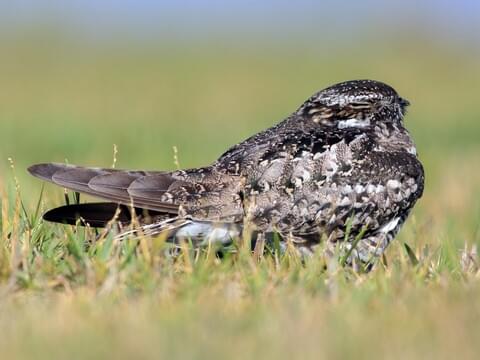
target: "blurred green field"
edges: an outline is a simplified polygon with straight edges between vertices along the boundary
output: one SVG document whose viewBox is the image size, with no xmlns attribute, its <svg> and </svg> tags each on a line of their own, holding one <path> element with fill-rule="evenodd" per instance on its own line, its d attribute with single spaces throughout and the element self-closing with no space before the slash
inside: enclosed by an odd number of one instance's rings
<svg viewBox="0 0 480 360">
<path fill-rule="evenodd" d="M 373 48 L 315 50 L 308 46 L 259 48 L 223 45 L 185 47 L 162 44 L 146 46 L 72 44 L 60 38 L 47 41 L 40 38 L 4 42 L 0 70 L 0 187 L 2 208 L 0 251 L 0 347 L 3 358 L 172 358 L 364 358 L 421 359 L 477 358 L 480 350 L 480 286 L 476 248 L 480 242 L 480 54 L 470 49 L 435 45 L 430 42 L 386 42 Z M 174 169 L 174 145 L 182 167 L 202 166 L 214 160 L 225 148 L 283 119 L 314 92 L 333 83 L 354 78 L 373 78 L 390 84 L 412 103 L 406 122 L 415 140 L 426 171 L 426 189 L 411 218 L 387 253 L 388 266 L 362 276 L 344 268 L 322 272 L 319 258 L 302 265 L 291 254 L 281 259 L 266 258 L 258 263 L 248 256 L 219 262 L 210 256 L 192 258 L 187 252 L 175 265 L 163 257 L 158 242 L 113 244 L 109 236 L 86 250 L 82 242 L 92 234 L 42 222 L 34 215 L 42 184 L 26 174 L 25 167 L 36 162 L 53 161 L 102 166 L 112 165 L 114 143 L 118 147 L 117 168 Z M 62 190 L 47 185 L 39 210 L 63 203 Z M 406 241 L 414 250 L 420 264 L 413 265 L 402 245 Z M 26 218 L 15 190 L 14 173 L 18 180 Z M 14 172 L 7 158 L 14 159 Z"/>
</svg>

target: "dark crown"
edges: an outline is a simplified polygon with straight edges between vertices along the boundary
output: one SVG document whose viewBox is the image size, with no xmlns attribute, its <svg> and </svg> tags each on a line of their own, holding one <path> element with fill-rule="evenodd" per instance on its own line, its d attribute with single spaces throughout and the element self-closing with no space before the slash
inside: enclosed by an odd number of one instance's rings
<svg viewBox="0 0 480 360">
<path fill-rule="evenodd" d="M 402 118 L 405 112 L 405 108 L 409 105 L 408 101 L 400 97 L 396 91 L 390 86 L 384 83 L 372 80 L 353 80 L 336 84 L 320 91 L 315 94 L 302 105 L 299 110 L 302 115 L 312 119 L 315 123 L 319 123 L 325 125 L 334 125 L 338 120 L 354 119 L 363 120 L 361 119 L 391 118 Z"/>
</svg>

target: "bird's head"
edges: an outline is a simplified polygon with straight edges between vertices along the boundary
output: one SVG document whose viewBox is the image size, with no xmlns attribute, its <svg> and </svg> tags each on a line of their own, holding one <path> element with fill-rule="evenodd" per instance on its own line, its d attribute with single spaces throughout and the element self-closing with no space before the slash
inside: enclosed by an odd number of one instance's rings
<svg viewBox="0 0 480 360">
<path fill-rule="evenodd" d="M 370 80 L 354 80 L 336 84 L 320 91 L 315 94 L 302 105 L 298 111 L 305 117 L 317 124 L 340 129 L 345 128 L 366 128 L 379 123 L 389 122 L 401 124 L 409 102 L 399 96 L 393 88 L 386 84 L 381 82 Z"/>
</svg>

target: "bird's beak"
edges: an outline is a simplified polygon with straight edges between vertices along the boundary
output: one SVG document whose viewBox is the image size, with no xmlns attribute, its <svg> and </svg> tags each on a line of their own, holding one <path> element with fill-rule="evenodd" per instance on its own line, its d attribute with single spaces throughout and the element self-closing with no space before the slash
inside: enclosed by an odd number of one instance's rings
<svg viewBox="0 0 480 360">
<path fill-rule="evenodd" d="M 402 107 L 406 107 L 410 105 L 410 102 L 407 100 L 403 98 L 399 98 L 399 102 Z"/>
</svg>

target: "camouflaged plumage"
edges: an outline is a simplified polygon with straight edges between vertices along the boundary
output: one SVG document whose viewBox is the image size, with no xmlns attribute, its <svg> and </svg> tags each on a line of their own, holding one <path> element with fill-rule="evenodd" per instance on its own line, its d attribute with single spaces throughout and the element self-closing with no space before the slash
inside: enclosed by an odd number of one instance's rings
<svg viewBox="0 0 480 360">
<path fill-rule="evenodd" d="M 383 83 L 370 80 L 357 80 L 337 84 L 316 93 L 296 111 L 280 123 L 230 148 L 214 163 L 206 167 L 169 172 L 127 171 L 81 167 L 59 164 L 39 164 L 28 168 L 33 175 L 67 188 L 109 200 L 112 204 L 86 204 L 54 209 L 45 215 L 46 220 L 74 223 L 78 217 L 96 226 L 102 226 L 111 218 L 118 204 L 123 204 L 117 215 L 120 222 L 126 223 L 130 221 L 128 206 L 133 205 L 147 235 L 166 233 L 172 243 L 186 237 L 198 244 L 213 242 L 228 243 L 241 234 L 246 223 L 258 233 L 268 235 L 278 232 L 283 240 L 291 239 L 302 253 L 308 253 L 322 240 L 332 243 L 344 242 L 347 223 L 350 229 L 348 242 L 342 244 L 347 250 L 355 237 L 362 231 L 364 235 L 352 254 L 365 261 L 381 254 L 398 231 L 418 198 L 422 195 L 424 183 L 423 167 L 417 158 L 415 146 L 403 123 L 405 109 L 409 103 L 398 95 L 394 89 Z"/>
</svg>

